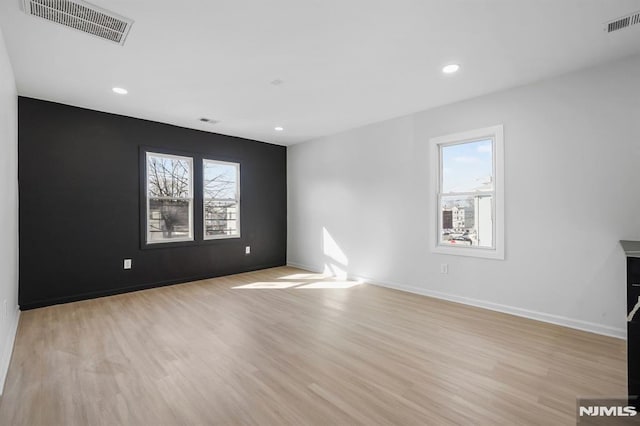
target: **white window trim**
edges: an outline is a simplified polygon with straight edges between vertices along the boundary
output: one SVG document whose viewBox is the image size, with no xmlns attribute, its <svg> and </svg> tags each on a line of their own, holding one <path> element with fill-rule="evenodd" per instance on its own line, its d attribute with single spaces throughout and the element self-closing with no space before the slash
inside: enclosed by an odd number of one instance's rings
<svg viewBox="0 0 640 426">
<path fill-rule="evenodd" d="M 203 169 L 202 178 L 203 182 L 202 191 L 202 210 L 203 224 L 202 222 L 203 236 L 204 240 L 228 239 L 233 238 L 241 238 L 241 221 L 240 206 L 241 208 L 240 199 L 240 164 L 235 162 L 230 162 L 205 158 L 203 158 L 202 165 Z M 207 236 L 206 231 L 206 213 L 205 211 L 207 198 L 204 192 L 204 172 L 206 163 L 213 163 L 225 165 L 230 165 L 236 167 L 236 193 L 237 213 L 237 233 L 229 235 L 219 235 Z"/>
<path fill-rule="evenodd" d="M 442 136 L 430 139 L 431 172 L 430 193 L 433 214 L 431 238 L 431 245 L 432 252 L 443 254 L 465 256 L 503 260 L 505 256 L 504 231 L 505 218 L 504 211 L 504 148 L 503 125 L 494 126 Z M 441 176 L 441 160 L 440 147 L 445 146 L 482 140 L 483 139 L 493 139 L 494 205 L 493 227 L 494 237 L 494 247 L 490 248 L 467 246 L 447 246 L 440 244 L 440 226 L 441 218 L 439 201 Z"/>
<path fill-rule="evenodd" d="M 194 198 L 193 187 L 194 189 L 193 180 L 194 171 L 193 168 L 193 158 L 182 156 L 150 151 L 146 151 L 145 156 L 145 196 L 146 200 L 145 223 L 146 244 L 148 245 L 163 244 L 194 241 L 194 225 L 193 210 Z M 150 237 L 149 224 L 150 198 L 158 198 L 177 199 L 174 197 L 150 197 L 148 188 L 149 178 L 148 174 L 149 170 L 149 156 L 156 156 L 180 160 L 188 160 L 190 167 L 189 198 L 181 198 L 179 199 L 189 200 L 189 236 L 184 238 L 174 238 L 166 240 L 151 241 Z"/>
</svg>

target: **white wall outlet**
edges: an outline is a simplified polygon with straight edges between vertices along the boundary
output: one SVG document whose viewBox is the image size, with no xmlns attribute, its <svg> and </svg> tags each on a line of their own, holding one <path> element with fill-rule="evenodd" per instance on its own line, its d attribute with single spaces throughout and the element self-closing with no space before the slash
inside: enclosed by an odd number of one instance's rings
<svg viewBox="0 0 640 426">
<path fill-rule="evenodd" d="M 251 248 L 250 246 L 246 246 L 245 249 L 245 254 L 247 254 L 247 255 L 251 253 Z"/>
<path fill-rule="evenodd" d="M 448 274 L 448 264 L 441 264 L 440 267 L 440 273 L 443 274 Z"/>
<path fill-rule="evenodd" d="M 125 270 L 133 268 L 132 267 L 132 259 L 124 259 L 124 264 L 123 266 Z"/>
</svg>

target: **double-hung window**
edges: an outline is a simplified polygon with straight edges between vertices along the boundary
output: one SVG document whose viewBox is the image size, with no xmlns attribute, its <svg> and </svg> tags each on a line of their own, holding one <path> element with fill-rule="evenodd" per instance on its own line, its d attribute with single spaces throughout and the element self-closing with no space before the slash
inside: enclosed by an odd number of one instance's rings
<svg viewBox="0 0 640 426">
<path fill-rule="evenodd" d="M 236 163 L 215 160 L 203 159 L 203 206 L 204 228 L 204 239 L 240 238 L 240 165 Z"/>
<path fill-rule="evenodd" d="M 434 228 L 435 234 L 432 246 L 434 251 L 440 253 L 500 259 L 504 259 L 504 200 L 503 177 L 503 129 L 501 125 L 431 139 L 432 173 L 432 190 L 435 214 Z"/>
<path fill-rule="evenodd" d="M 146 152 L 145 160 L 146 172 L 146 243 L 151 244 L 182 241 L 190 241 L 194 240 L 193 231 L 193 158 L 152 152 Z"/>
</svg>

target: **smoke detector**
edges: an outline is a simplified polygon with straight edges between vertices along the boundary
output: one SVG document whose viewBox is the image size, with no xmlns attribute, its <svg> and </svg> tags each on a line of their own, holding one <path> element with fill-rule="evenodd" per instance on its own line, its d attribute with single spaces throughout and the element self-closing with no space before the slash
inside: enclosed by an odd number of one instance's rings
<svg viewBox="0 0 640 426">
<path fill-rule="evenodd" d="M 92 35 L 118 44 L 123 45 L 134 21 L 81 0 L 23 0 L 24 10 L 26 14 L 42 18 Z"/>
<path fill-rule="evenodd" d="M 605 32 L 609 33 L 623 29 L 640 23 L 640 11 L 632 13 L 616 19 L 605 23 Z"/>
</svg>

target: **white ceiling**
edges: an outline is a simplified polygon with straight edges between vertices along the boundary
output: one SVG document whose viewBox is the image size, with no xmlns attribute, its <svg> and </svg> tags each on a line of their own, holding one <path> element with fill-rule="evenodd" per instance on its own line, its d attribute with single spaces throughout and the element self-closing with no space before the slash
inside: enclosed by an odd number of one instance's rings
<svg viewBox="0 0 640 426">
<path fill-rule="evenodd" d="M 15 72 L 20 95 L 215 132 L 286 145 L 526 83 L 640 52 L 640 25 L 607 35 L 603 30 L 603 22 L 640 9 L 640 0 L 167 0 L 94 0 L 90 2 L 135 21 L 124 47 L 22 13 L 20 0 L 0 0 L 0 21 Z M 445 76 L 440 72 L 443 65 L 454 61 L 463 68 L 455 75 Z M 120 86 L 130 90 L 127 96 L 115 95 L 110 88 Z M 216 126 L 198 122 L 200 116 L 221 120 Z M 285 127 L 285 132 L 274 132 L 276 124 Z M 285 82 L 278 86 L 270 84 L 275 78 Z"/>
</svg>

